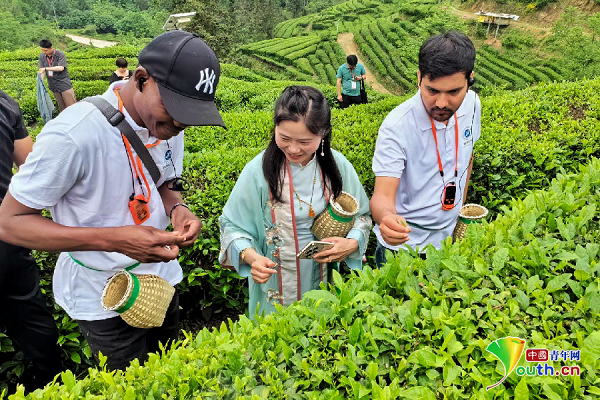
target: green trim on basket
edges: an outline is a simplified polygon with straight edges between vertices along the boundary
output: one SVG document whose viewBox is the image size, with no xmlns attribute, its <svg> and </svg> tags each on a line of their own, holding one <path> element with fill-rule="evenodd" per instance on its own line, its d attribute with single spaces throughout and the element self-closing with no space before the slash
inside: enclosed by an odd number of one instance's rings
<svg viewBox="0 0 600 400">
<path fill-rule="evenodd" d="M 132 277 L 133 283 L 133 288 L 130 296 L 126 303 L 120 308 L 115 311 L 120 314 L 121 314 L 125 312 L 131 308 L 135 302 L 139 294 L 140 286 L 138 278 L 133 274 L 129 273 L 128 274 Z"/>
<path fill-rule="evenodd" d="M 93 268 L 85 265 L 81 262 L 73 257 L 71 254 L 72 253 L 67 253 L 72 260 L 77 264 L 83 267 L 94 271 L 103 272 L 107 272 L 106 270 L 102 270 Z M 134 264 L 125 268 L 123 268 L 127 271 L 129 271 L 135 268 L 140 265 L 140 262 L 138 262 Z"/>
<path fill-rule="evenodd" d="M 483 221 L 483 219 L 476 220 L 470 219 L 468 219 L 464 217 L 459 216 L 459 220 L 464 223 L 466 224 L 477 223 L 482 223 Z"/>
<path fill-rule="evenodd" d="M 347 217 L 349 218 L 342 217 L 334 213 L 330 204 L 328 207 L 329 213 L 333 219 L 339 222 L 351 222 L 353 219 L 353 217 Z"/>
</svg>

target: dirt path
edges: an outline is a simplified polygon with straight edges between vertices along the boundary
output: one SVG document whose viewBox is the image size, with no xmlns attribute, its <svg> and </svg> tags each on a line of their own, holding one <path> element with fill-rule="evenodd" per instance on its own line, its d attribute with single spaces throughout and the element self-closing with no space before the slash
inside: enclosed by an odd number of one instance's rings
<svg viewBox="0 0 600 400">
<path fill-rule="evenodd" d="M 353 33 L 343 33 L 338 36 L 337 41 L 343 49 L 346 55 L 355 54 L 359 54 L 358 47 L 355 42 Z M 365 66 L 366 74 L 366 81 L 371 87 L 375 91 L 386 94 L 392 94 L 384 87 L 379 83 L 375 77 L 366 66 L 364 61 L 361 62 Z"/>
<path fill-rule="evenodd" d="M 81 43 L 87 45 L 92 45 L 99 48 L 109 47 L 118 44 L 117 42 L 113 42 L 95 39 L 94 39 L 87 37 L 69 34 L 66 34 L 66 36 L 79 43 Z"/>
</svg>

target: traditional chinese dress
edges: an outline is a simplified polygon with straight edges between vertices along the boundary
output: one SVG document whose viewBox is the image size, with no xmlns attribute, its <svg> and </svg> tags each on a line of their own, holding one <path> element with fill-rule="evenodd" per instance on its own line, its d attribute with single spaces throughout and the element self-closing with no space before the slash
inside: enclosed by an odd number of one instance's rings
<svg viewBox="0 0 600 400">
<path fill-rule="evenodd" d="M 314 218 L 309 216 L 311 205 L 317 217 L 326 207 L 329 194 L 323 187 L 323 178 L 316 157 L 304 166 L 287 162 L 283 169 L 284 179 L 281 193 L 283 202 L 278 203 L 271 199 L 269 188 L 262 171 L 263 151 L 245 166 L 234 187 L 219 219 L 221 234 L 221 249 L 219 260 L 223 265 L 233 266 L 241 276 L 249 278 L 249 309 L 251 318 L 256 312 L 265 314 L 275 311 L 273 302 L 288 305 L 301 298 L 305 292 L 319 288 L 319 284 L 326 279 L 325 265 L 309 259 L 299 259 L 295 256 L 307 243 L 316 239 L 310 231 Z M 368 198 L 352 165 L 340 152 L 332 151 L 343 181 L 343 190 L 356 198 L 360 205 L 352 229 L 346 237 L 358 240 L 359 248 L 344 261 L 352 269 L 361 269 L 371 227 Z M 257 284 L 251 279 L 251 266 L 240 262 L 240 253 L 247 247 L 254 247 L 258 253 L 273 260 L 277 265 L 277 272 L 265 284 Z"/>
</svg>

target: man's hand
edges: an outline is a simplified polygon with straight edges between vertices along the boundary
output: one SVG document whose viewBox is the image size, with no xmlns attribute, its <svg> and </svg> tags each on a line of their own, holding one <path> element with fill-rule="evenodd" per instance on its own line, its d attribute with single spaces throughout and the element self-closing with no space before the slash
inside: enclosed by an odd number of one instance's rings
<svg viewBox="0 0 600 400">
<path fill-rule="evenodd" d="M 111 241 L 115 247 L 109 250 L 124 254 L 142 263 L 165 262 L 175 259 L 178 255 L 180 246 L 186 242 L 186 237 L 176 231 L 172 232 L 168 232 L 149 226 L 140 226 L 133 225 L 107 229 L 114 229 Z"/>
<path fill-rule="evenodd" d="M 203 226 L 201 222 L 188 208 L 181 206 L 174 208 L 171 217 L 171 221 L 174 231 L 178 231 L 185 239 L 180 245 L 180 247 L 186 247 L 191 245 L 195 242 L 199 235 L 202 227 Z"/>
<path fill-rule="evenodd" d="M 337 98 L 339 102 L 343 102 L 343 98 L 341 94 L 339 94 Z"/>
<path fill-rule="evenodd" d="M 404 218 L 395 214 L 389 214 L 383 217 L 379 226 L 382 237 L 387 244 L 395 246 L 400 245 L 408 241 L 409 237 L 408 233 L 411 232 L 411 228 L 407 224 Z"/>
<path fill-rule="evenodd" d="M 330 248 L 317 253 L 312 258 L 319 263 L 324 263 L 338 261 L 342 261 L 358 249 L 358 241 L 354 239 L 343 238 L 339 237 L 334 237 L 330 238 L 325 238 L 321 241 L 334 243 L 334 246 Z"/>
<path fill-rule="evenodd" d="M 39 68 L 38 73 L 41 75 L 42 79 L 44 78 L 46 70 L 45 72 L 45 68 Z"/>
</svg>

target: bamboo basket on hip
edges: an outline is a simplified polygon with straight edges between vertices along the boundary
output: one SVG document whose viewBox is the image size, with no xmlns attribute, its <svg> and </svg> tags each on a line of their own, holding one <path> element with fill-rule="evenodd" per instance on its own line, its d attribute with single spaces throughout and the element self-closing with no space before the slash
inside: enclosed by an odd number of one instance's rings
<svg viewBox="0 0 600 400">
<path fill-rule="evenodd" d="M 459 215 L 456 225 L 454 229 L 452 237 L 454 242 L 462 240 L 465 237 L 467 229 L 470 224 L 483 222 L 488 213 L 487 208 L 477 204 L 467 204 L 462 206 Z"/>
<path fill-rule="evenodd" d="M 168 282 L 157 275 L 145 274 L 136 275 L 126 270 L 119 270 L 107 282 L 104 287 L 101 299 L 102 305 L 104 310 L 117 312 L 126 323 L 134 327 L 147 329 L 162 326 L 169 306 L 175 293 L 175 288 Z"/>
<path fill-rule="evenodd" d="M 309 243 L 297 256 L 301 258 L 311 258 L 316 253 L 331 246 L 326 243 L 320 241 L 325 238 L 332 237 L 346 237 L 352 228 L 360 206 L 358 200 L 349 193 L 342 191 L 340 195 L 335 199 L 331 196 L 329 203 L 323 212 L 316 217 L 310 231 L 318 240 Z M 339 272 L 339 262 L 327 262 L 327 282 L 331 284 L 332 280 L 333 269 Z"/>
</svg>

